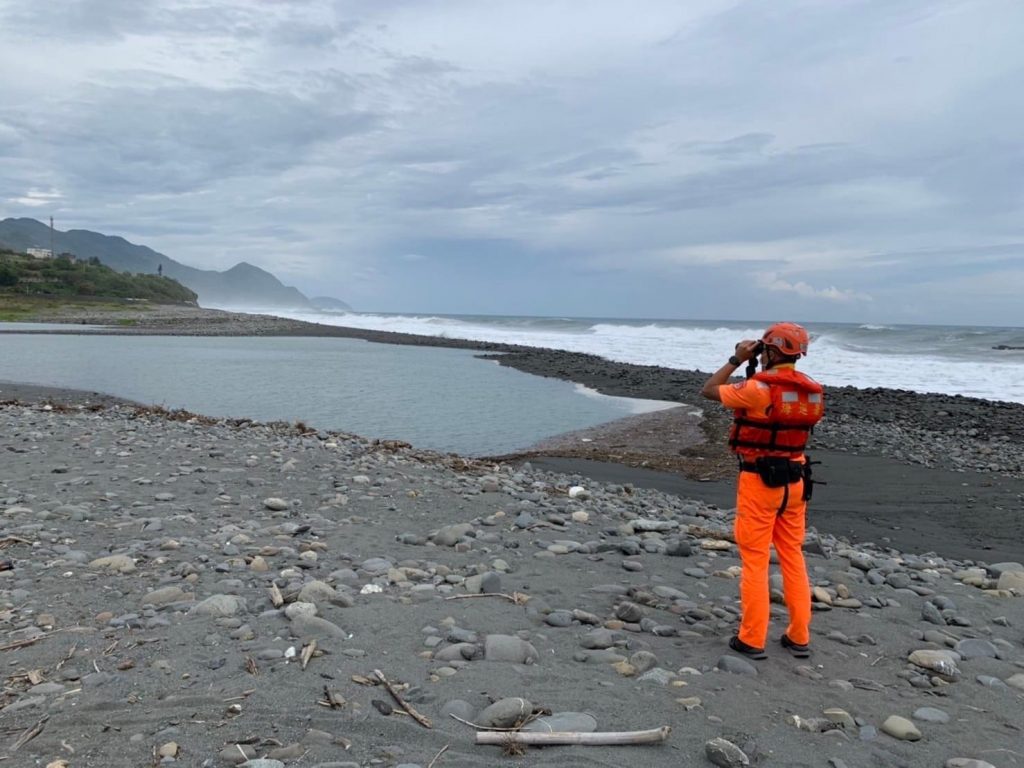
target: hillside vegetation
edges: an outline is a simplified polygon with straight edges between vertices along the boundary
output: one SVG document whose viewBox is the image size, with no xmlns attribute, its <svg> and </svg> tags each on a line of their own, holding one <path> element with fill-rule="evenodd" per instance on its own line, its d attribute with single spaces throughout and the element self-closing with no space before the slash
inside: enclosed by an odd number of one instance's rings
<svg viewBox="0 0 1024 768">
<path fill-rule="evenodd" d="M 47 259 L 37 259 L 14 251 L 0 250 L 0 296 L 96 297 L 145 300 L 156 303 L 176 303 L 197 304 L 197 294 L 171 278 L 150 274 L 133 274 L 118 272 L 103 265 L 95 258 L 84 261 L 76 261 L 64 256 Z"/>
</svg>

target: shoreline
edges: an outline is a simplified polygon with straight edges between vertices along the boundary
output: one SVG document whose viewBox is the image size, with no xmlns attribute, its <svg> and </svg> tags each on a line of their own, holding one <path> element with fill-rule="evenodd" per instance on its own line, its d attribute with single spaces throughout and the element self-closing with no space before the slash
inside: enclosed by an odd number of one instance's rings
<svg viewBox="0 0 1024 768">
<path fill-rule="evenodd" d="M 810 524 L 857 541 L 873 541 L 905 551 L 925 548 L 945 555 L 980 560 L 1024 557 L 1024 466 L 1017 445 L 1024 443 L 1024 405 L 880 389 L 864 390 L 829 388 L 828 414 L 812 439 L 811 456 L 827 459 L 818 476 L 834 485 L 821 487 L 812 503 Z M 86 332 L 108 335 L 141 335 L 338 336 L 382 343 L 465 348 L 482 352 L 480 356 L 527 373 L 573 381 L 608 395 L 683 403 L 683 407 L 622 419 L 578 434 L 560 435 L 516 454 L 491 457 L 492 461 L 556 463 L 573 471 L 584 466 L 599 477 L 639 475 L 663 491 L 678 487 L 677 475 L 707 494 L 713 483 L 727 489 L 734 481 L 735 465 L 723 442 L 730 416 L 701 402 L 696 394 L 707 375 L 700 372 L 616 363 L 589 355 L 546 349 L 320 325 L 257 315 L 176 307 L 132 314 L 133 325 Z M 94 313 L 69 319 L 101 326 L 111 315 Z M 940 489 L 921 504 L 918 488 Z M 978 517 L 988 524 L 988 534 L 978 528 Z M 45 316 L 36 321 L 70 320 Z"/>
</svg>

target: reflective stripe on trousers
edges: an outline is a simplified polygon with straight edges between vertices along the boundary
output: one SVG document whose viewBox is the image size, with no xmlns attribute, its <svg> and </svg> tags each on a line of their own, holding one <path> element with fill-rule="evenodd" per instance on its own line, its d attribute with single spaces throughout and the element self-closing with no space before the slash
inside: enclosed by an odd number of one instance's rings
<svg viewBox="0 0 1024 768">
<path fill-rule="evenodd" d="M 741 558 L 740 594 L 742 615 L 738 636 L 743 643 L 760 648 L 765 647 L 770 613 L 769 570 L 770 546 L 774 545 L 782 574 L 785 600 L 790 615 L 786 634 L 794 643 L 805 644 L 809 642 L 809 628 L 811 617 L 810 587 L 802 548 L 805 532 L 806 501 L 802 499 L 803 481 L 789 484 L 785 509 L 779 513 L 787 488 L 767 488 L 755 472 L 739 472 L 737 492 L 737 510 L 734 531 Z"/>
</svg>

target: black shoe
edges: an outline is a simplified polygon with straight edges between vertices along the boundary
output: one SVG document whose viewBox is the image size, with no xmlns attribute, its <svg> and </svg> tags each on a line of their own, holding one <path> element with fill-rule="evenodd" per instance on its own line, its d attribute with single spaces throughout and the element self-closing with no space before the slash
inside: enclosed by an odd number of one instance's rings
<svg viewBox="0 0 1024 768">
<path fill-rule="evenodd" d="M 812 655 L 808 644 L 799 644 L 794 642 L 785 634 L 783 634 L 780 639 L 780 643 L 785 648 L 796 658 L 806 658 Z"/>
<path fill-rule="evenodd" d="M 762 660 L 767 658 L 767 654 L 763 648 L 757 648 L 749 645 L 740 640 L 738 636 L 733 636 L 729 641 L 729 647 L 733 650 L 750 658 L 757 660 Z"/>
</svg>

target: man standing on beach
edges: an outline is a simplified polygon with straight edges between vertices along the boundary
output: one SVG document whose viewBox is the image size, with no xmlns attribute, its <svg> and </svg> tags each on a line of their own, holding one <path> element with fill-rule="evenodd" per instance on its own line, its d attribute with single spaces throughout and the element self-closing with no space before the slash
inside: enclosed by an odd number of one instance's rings
<svg viewBox="0 0 1024 768">
<path fill-rule="evenodd" d="M 735 536 L 742 563 L 740 582 L 741 616 L 739 631 L 728 643 L 733 650 L 755 659 L 766 659 L 765 646 L 770 615 L 769 565 L 770 547 L 774 546 L 782 572 L 784 595 L 789 615 L 789 624 L 780 641 L 795 657 L 809 657 L 811 608 L 810 589 L 802 548 L 805 532 L 805 514 L 811 488 L 809 465 L 803 451 L 812 427 L 824 414 L 824 397 L 821 385 L 795 369 L 796 360 L 807 354 L 809 336 L 804 327 L 786 321 L 771 326 L 759 341 L 745 340 L 736 344 L 734 356 L 705 382 L 701 394 L 735 411 L 728 444 L 739 460 Z M 746 381 L 728 385 L 728 378 L 745 362 L 760 356 L 762 371 L 755 374 L 756 362 L 748 367 Z"/>
</svg>

